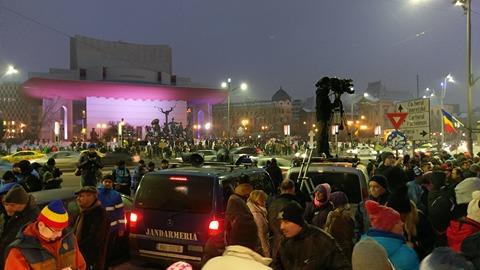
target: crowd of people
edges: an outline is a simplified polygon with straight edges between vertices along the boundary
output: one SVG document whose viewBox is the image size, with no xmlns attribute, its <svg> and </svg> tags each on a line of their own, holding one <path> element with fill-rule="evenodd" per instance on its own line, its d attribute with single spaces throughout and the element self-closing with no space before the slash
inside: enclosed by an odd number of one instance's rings
<svg viewBox="0 0 480 270">
<path fill-rule="evenodd" d="M 326 182 L 315 187 L 312 202 L 305 202 L 299 194 L 296 184 L 290 180 L 284 180 L 279 184 L 280 195 L 270 198 L 261 191 L 255 190 L 247 183 L 240 184 L 228 201 L 226 213 L 225 249 L 211 251 L 202 270 L 222 269 L 223 265 L 233 265 L 228 269 L 352 269 L 357 270 L 370 269 L 387 270 L 480 269 L 480 158 L 464 155 L 433 157 L 421 154 L 411 157 L 396 158 L 394 154 L 386 152 L 368 166 L 368 198 L 358 205 L 349 205 L 347 195 L 341 191 L 332 192 L 331 188 Z"/>
</svg>

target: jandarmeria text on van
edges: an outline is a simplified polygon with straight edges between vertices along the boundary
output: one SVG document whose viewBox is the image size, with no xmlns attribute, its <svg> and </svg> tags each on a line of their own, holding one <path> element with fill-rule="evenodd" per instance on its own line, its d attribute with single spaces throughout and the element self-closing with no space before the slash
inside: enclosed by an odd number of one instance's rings
<svg viewBox="0 0 480 270">
<path fill-rule="evenodd" d="M 163 238 L 175 239 L 193 241 L 198 241 L 198 239 L 196 233 L 180 232 L 176 231 L 172 231 L 157 229 L 147 228 L 145 233 L 147 236 L 151 236 Z"/>
</svg>

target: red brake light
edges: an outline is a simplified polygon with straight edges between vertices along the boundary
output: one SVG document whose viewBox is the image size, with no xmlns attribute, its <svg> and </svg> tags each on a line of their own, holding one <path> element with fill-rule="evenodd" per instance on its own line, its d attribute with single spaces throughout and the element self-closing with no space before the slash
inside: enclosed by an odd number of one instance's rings
<svg viewBox="0 0 480 270">
<path fill-rule="evenodd" d="M 218 230 L 219 228 L 219 222 L 216 220 L 212 220 L 209 224 L 209 230 Z"/>
<path fill-rule="evenodd" d="M 130 215 L 130 223 L 132 224 L 136 223 L 138 219 L 138 215 L 137 214 L 132 212 Z"/>
<path fill-rule="evenodd" d="M 173 181 L 186 181 L 188 180 L 187 177 L 173 176 L 172 175 L 169 179 Z"/>
<path fill-rule="evenodd" d="M 208 230 L 208 234 L 211 236 L 218 235 L 216 234 L 220 233 L 220 221 L 215 219 L 214 219 L 209 222 Z"/>
</svg>

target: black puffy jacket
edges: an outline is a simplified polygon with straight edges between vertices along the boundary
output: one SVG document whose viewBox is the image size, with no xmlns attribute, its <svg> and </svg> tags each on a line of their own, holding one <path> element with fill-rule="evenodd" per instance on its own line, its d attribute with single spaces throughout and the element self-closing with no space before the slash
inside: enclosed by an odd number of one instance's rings
<svg viewBox="0 0 480 270">
<path fill-rule="evenodd" d="M 352 266 L 332 236 L 317 227 L 307 224 L 305 224 L 302 231 L 297 235 L 291 238 L 284 240 L 274 262 L 273 267 L 276 270 L 351 270 Z"/>
</svg>

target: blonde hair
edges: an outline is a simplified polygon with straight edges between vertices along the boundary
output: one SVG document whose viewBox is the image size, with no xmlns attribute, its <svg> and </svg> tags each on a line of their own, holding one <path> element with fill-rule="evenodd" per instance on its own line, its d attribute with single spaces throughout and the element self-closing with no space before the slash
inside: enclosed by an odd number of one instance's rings
<svg viewBox="0 0 480 270">
<path fill-rule="evenodd" d="M 416 227 L 419 221 L 418 209 L 413 201 L 410 201 L 411 209 L 410 213 L 401 214 L 401 218 L 404 223 L 404 228 L 407 235 L 407 241 L 411 242 L 417 235 L 417 229 Z"/>
<path fill-rule="evenodd" d="M 267 200 L 268 196 L 264 191 L 260 190 L 253 190 L 250 194 L 249 199 L 248 197 L 248 202 L 254 203 L 255 204 L 260 205 L 261 200 L 263 200 L 265 202 Z"/>
</svg>

